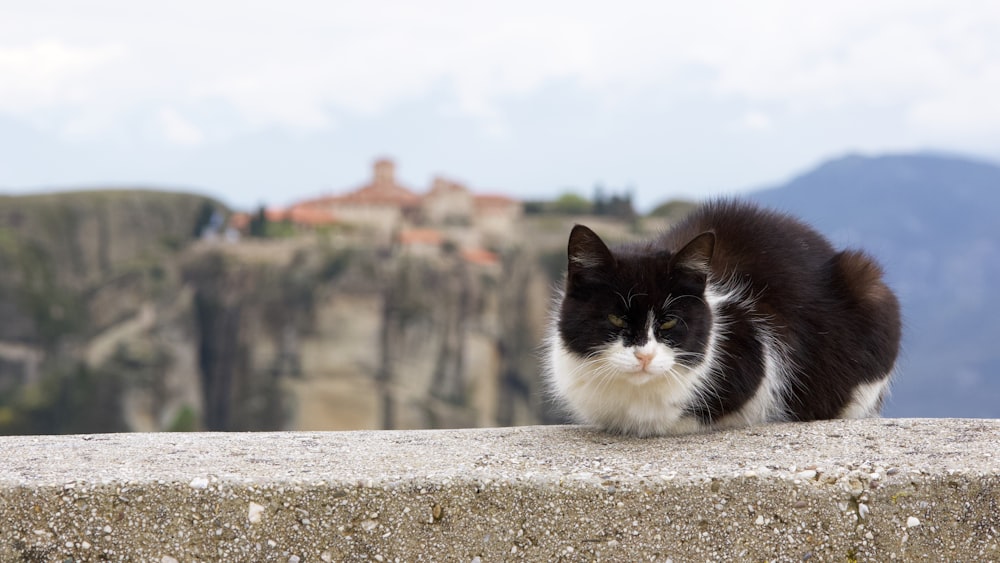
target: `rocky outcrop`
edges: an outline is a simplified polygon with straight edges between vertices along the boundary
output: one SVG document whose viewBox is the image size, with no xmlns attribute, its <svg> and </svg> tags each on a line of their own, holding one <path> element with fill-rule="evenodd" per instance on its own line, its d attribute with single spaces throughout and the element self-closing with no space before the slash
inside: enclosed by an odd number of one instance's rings
<svg viewBox="0 0 1000 563">
<path fill-rule="evenodd" d="M 206 428 L 220 430 L 278 428 L 319 429 L 456 427 L 538 422 L 546 415 L 539 397 L 535 348 L 540 324 L 536 316 L 545 309 L 549 282 L 527 255 L 510 249 L 501 268 L 483 268 L 450 251 L 417 255 L 358 244 L 342 247 L 296 242 L 258 243 L 271 246 L 256 263 L 232 256 L 232 246 L 201 247 L 184 266 L 185 278 L 193 288 Z M 501 276 L 518 284 L 501 283 Z"/>
<path fill-rule="evenodd" d="M 432 247 L 385 246 L 352 231 L 301 234 L 287 239 L 247 239 L 235 244 L 196 236 L 224 207 L 204 197 L 150 192 L 97 192 L 0 199 L 0 342 L 0 433 L 39 433 L 172 430 L 248 430 L 448 427 L 536 423 L 555 419 L 541 398 L 537 352 L 554 274 L 544 258 L 559 251 L 561 233 L 555 246 L 520 244 L 521 235 L 498 241 L 494 254 L 471 256 L 446 236 Z"/>
<path fill-rule="evenodd" d="M 225 212 L 223 205 L 202 196 L 146 191 L 104 191 L 0 198 L 0 344 L 0 432 L 64 432 L 78 430 L 120 430 L 160 425 L 159 421 L 145 426 L 130 414 L 125 400 L 143 387 L 170 389 L 184 385 L 164 378 L 164 374 L 185 370 L 184 342 L 176 340 L 184 328 L 187 293 L 177 281 L 176 258 L 194 239 L 212 214 Z"/>
</svg>

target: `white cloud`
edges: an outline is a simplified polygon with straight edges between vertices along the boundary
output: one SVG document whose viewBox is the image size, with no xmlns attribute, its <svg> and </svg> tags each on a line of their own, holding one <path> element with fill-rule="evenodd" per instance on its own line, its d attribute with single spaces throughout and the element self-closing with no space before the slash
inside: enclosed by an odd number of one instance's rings
<svg viewBox="0 0 1000 563">
<path fill-rule="evenodd" d="M 765 112 L 754 110 L 744 114 L 739 124 L 745 129 L 753 131 L 767 131 L 773 129 L 773 121 Z"/>
<path fill-rule="evenodd" d="M 202 130 L 174 108 L 167 107 L 159 110 L 157 120 L 165 139 L 175 144 L 185 146 L 194 146 L 201 145 L 205 140 L 205 135 Z"/>
<path fill-rule="evenodd" d="M 0 46 L 0 77 L 0 112 L 11 113 L 30 112 L 34 110 L 53 106 L 80 105 L 88 103 L 99 89 L 99 85 L 89 82 L 95 75 L 123 58 L 124 48 L 116 44 L 107 44 L 94 47 L 67 44 L 61 41 L 52 39 L 39 39 L 21 46 Z"/>
<path fill-rule="evenodd" d="M 337 3 L 297 0 L 279 4 L 179 0 L 152 13 L 133 9 L 123 0 L 106 0 L 86 9 L 68 0 L 59 9 L 31 4 L 0 8 L 0 111 L 34 121 L 63 120 L 62 124 L 99 123 L 89 129 L 94 136 L 141 111 L 153 111 L 165 139 L 182 144 L 206 142 L 205 127 L 195 116 L 142 108 L 227 106 L 239 117 L 229 128 L 258 129 L 272 127 L 312 130 L 334 127 L 336 114 L 379 115 L 399 105 L 437 93 L 447 96 L 449 110 L 478 119 L 493 133 L 507 133 L 502 107 L 506 100 L 526 98 L 553 81 L 569 82 L 598 96 L 627 100 L 637 91 L 697 97 L 707 104 L 732 102 L 771 108 L 769 114 L 747 113 L 742 125 L 763 129 L 784 113 L 819 112 L 851 106 L 897 108 L 915 131 L 954 133 L 1000 128 L 1000 112 L 990 100 L 1000 99 L 1000 4 L 973 1 L 933 4 L 891 0 L 879 2 L 848 1 L 825 5 L 777 0 L 753 2 L 630 2 L 616 3 L 512 0 L 499 6 L 455 1 Z M 33 36 L 31 29 L 45 29 L 48 36 Z"/>
</svg>

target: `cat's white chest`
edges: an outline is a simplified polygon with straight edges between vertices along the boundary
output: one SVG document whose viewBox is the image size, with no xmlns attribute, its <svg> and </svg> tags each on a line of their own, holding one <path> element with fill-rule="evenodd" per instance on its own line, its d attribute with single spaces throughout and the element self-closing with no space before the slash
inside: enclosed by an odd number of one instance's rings
<svg viewBox="0 0 1000 563">
<path fill-rule="evenodd" d="M 685 413 L 685 406 L 694 399 L 705 374 L 677 365 L 670 350 L 649 348 L 639 350 L 616 343 L 593 357 L 582 358 L 566 350 L 557 334 L 552 333 L 549 340 L 549 378 L 554 391 L 582 422 L 597 425 L 610 431 L 641 436 L 695 432 L 706 429 L 697 419 Z M 644 368 L 642 355 L 653 354 Z"/>
</svg>

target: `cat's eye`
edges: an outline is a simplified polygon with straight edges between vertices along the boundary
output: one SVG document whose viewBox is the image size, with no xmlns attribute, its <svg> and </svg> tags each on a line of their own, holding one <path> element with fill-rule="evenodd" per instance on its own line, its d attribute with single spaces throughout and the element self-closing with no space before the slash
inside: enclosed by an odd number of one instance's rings
<svg viewBox="0 0 1000 563">
<path fill-rule="evenodd" d="M 625 325 L 625 321 L 622 317 L 612 314 L 608 314 L 608 321 L 614 326 L 618 328 L 623 328 Z"/>
<path fill-rule="evenodd" d="M 678 321 L 677 317 L 672 317 L 661 324 L 658 328 L 662 331 L 667 331 L 673 329 L 677 325 Z"/>
</svg>

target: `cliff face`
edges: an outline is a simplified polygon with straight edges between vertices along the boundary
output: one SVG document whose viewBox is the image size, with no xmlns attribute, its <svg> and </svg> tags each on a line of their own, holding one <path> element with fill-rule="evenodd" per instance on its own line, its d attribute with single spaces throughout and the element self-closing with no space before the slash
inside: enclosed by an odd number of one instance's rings
<svg viewBox="0 0 1000 563">
<path fill-rule="evenodd" d="M 521 251 L 513 250 L 499 268 L 471 265 L 455 253 L 420 255 L 359 245 L 337 246 L 309 240 L 251 243 L 258 258 L 248 259 L 247 246 L 201 245 L 189 251 L 182 271 L 193 292 L 192 311 L 195 320 L 205 429 L 269 429 L 431 428 L 533 423 L 547 419 L 539 385 L 536 350 L 550 282 Z"/>
<path fill-rule="evenodd" d="M 221 204 L 199 196 L 148 192 L 94 192 L 0 199 L 0 429 L 0 433 L 49 433 L 136 430 L 217 430 L 409 428 L 520 424 L 552 420 L 541 394 L 537 356 L 552 280 L 537 248 L 505 246 L 499 264 L 475 264 L 447 245 L 420 253 L 407 248 L 378 247 L 350 234 L 307 235 L 283 240 L 252 240 L 231 244 L 196 237 L 214 213 L 227 213 Z"/>
<path fill-rule="evenodd" d="M 105 191 L 0 198 L 0 320 L 0 432 L 65 432 L 83 428 L 115 430 L 129 428 L 123 407 L 140 381 L 142 385 L 162 385 L 161 374 L 172 366 L 182 369 L 183 355 L 140 338 L 168 320 L 183 321 L 184 293 L 176 282 L 175 259 L 213 213 L 225 211 L 221 205 L 205 197 L 185 194 L 139 191 Z"/>
<path fill-rule="evenodd" d="M 56 346 L 85 328 L 102 330 L 132 314 L 138 293 L 153 295 L 168 275 L 163 262 L 190 241 L 212 210 L 222 207 L 205 197 L 182 194 L 132 191 L 108 191 L 0 198 L 0 287 L 4 291 L 2 302 L 4 323 L 0 323 L 0 340 L 44 347 Z"/>
</svg>

